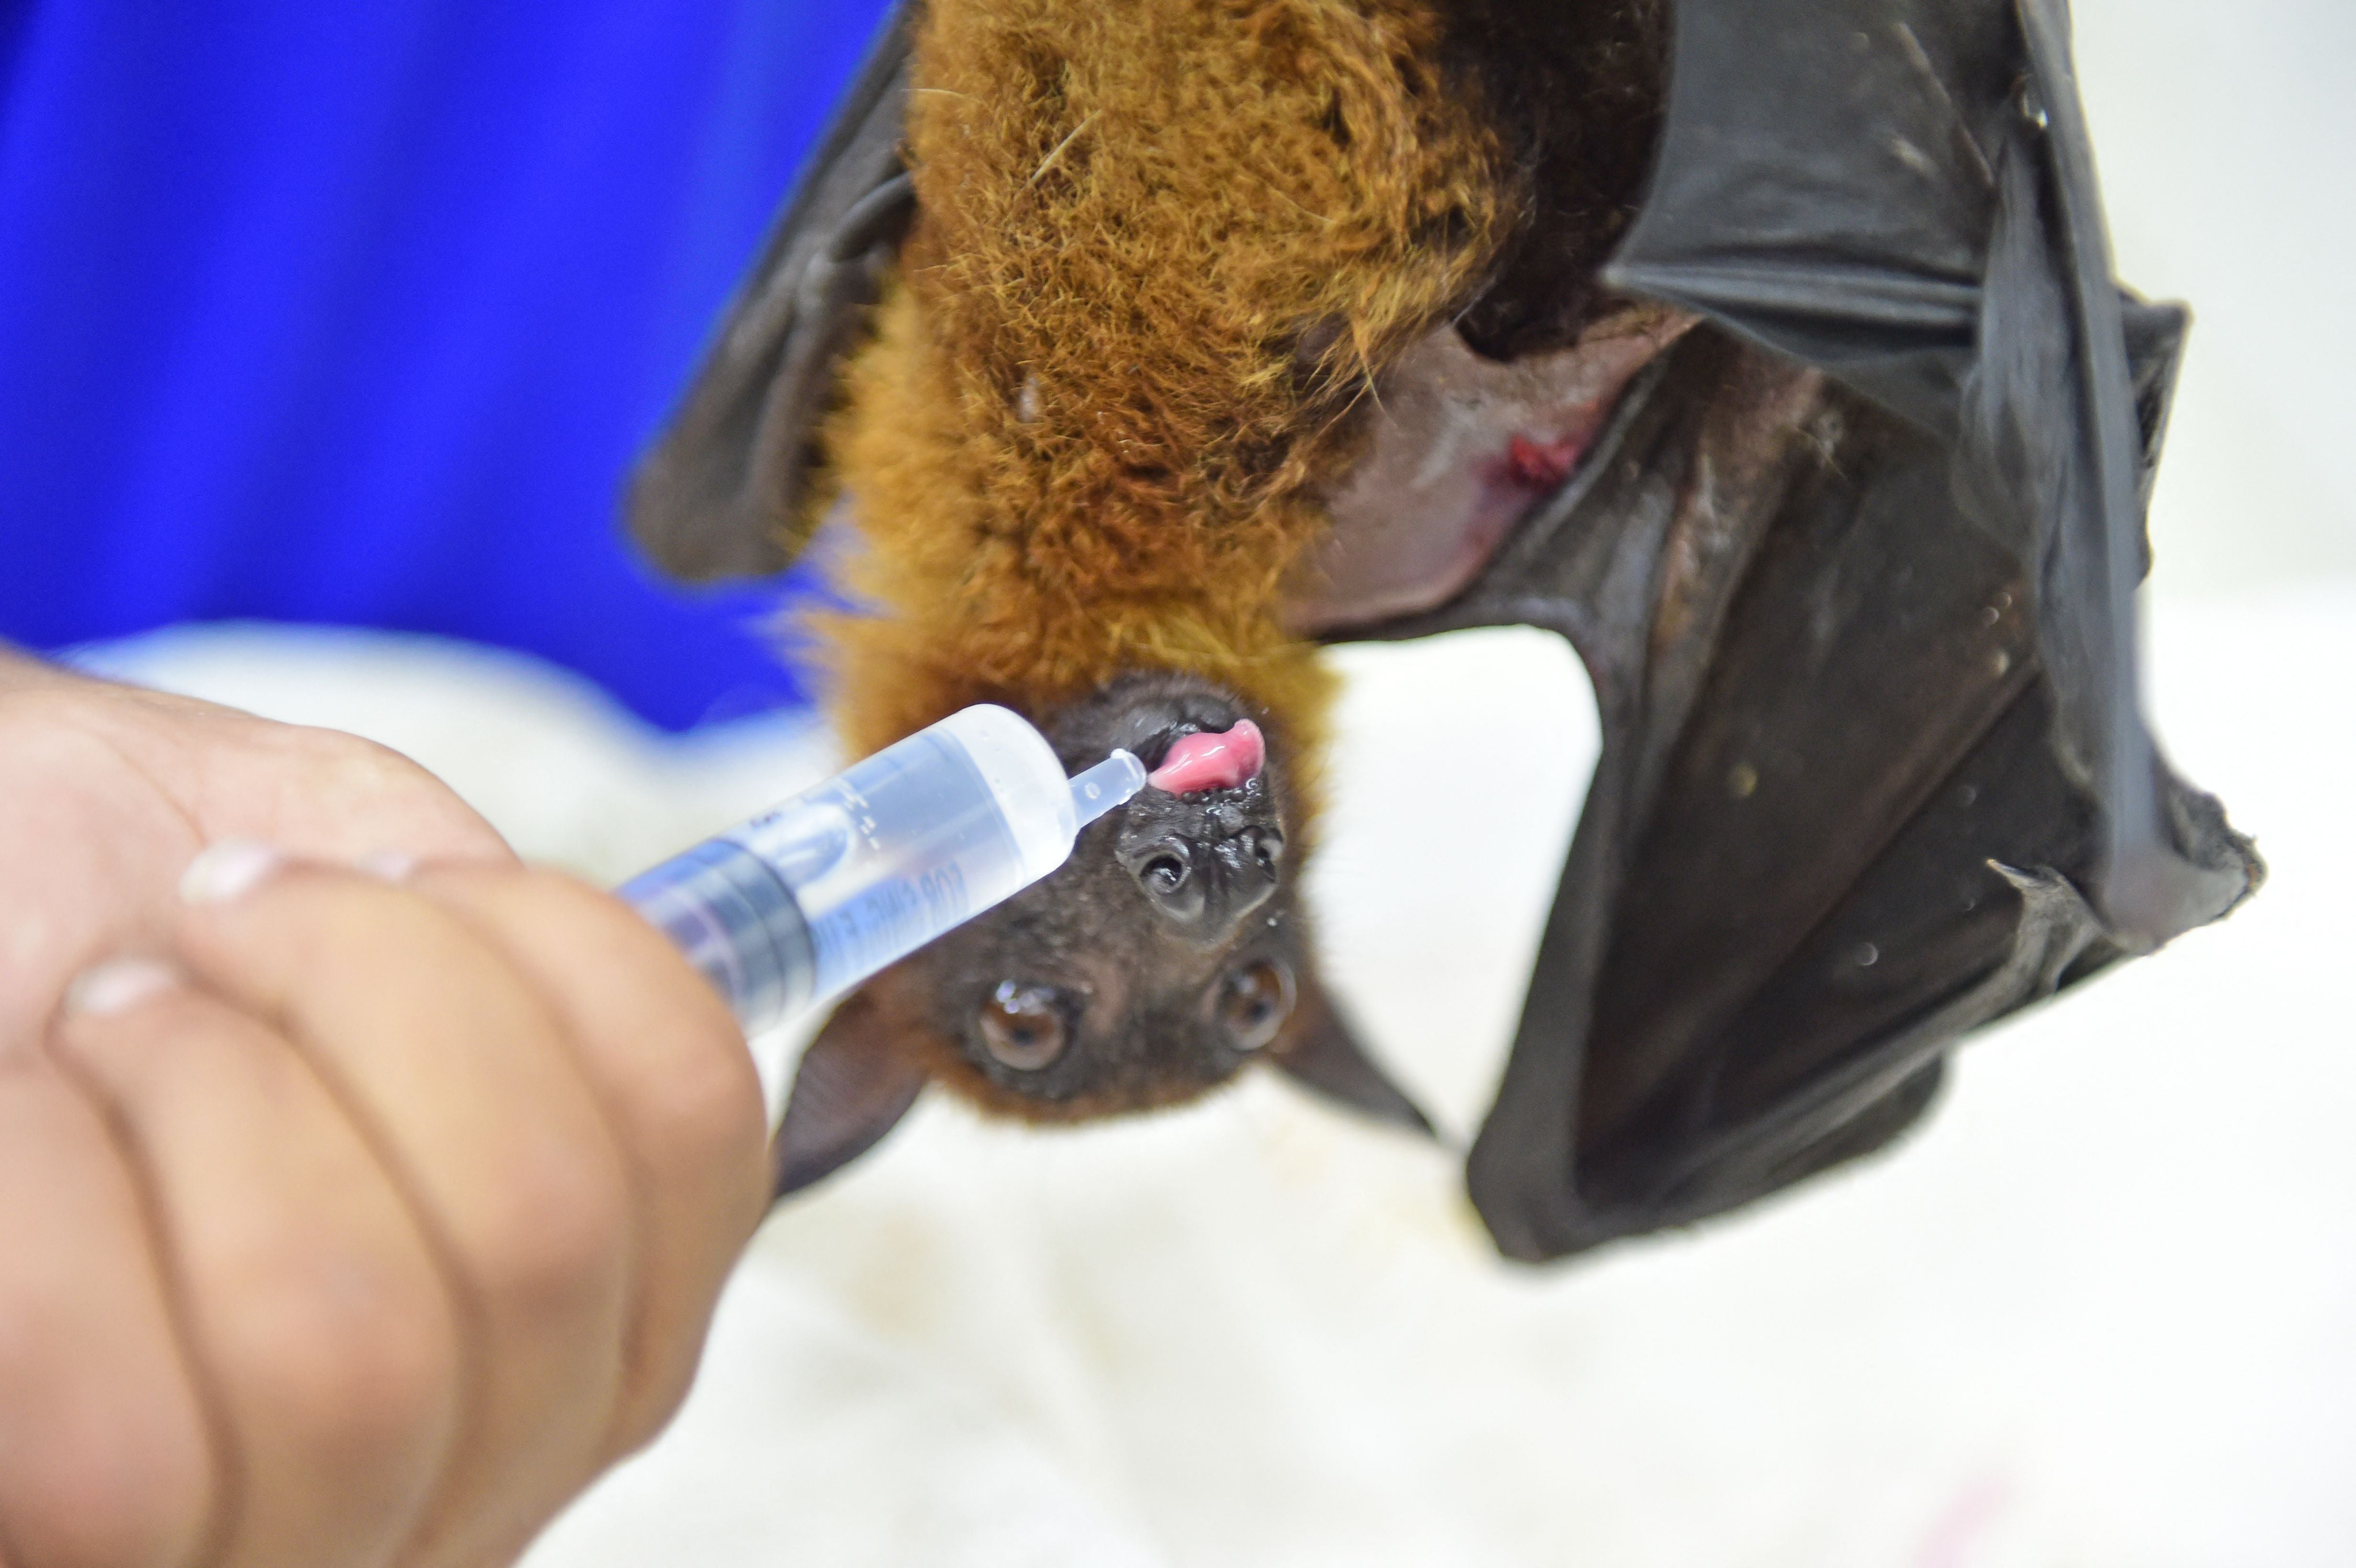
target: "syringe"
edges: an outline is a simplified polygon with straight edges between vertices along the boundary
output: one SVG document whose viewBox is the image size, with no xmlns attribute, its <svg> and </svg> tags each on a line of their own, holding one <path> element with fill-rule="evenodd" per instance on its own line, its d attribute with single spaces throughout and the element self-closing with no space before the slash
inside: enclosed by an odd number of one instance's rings
<svg viewBox="0 0 2356 1568">
<path fill-rule="evenodd" d="M 728 1000 L 749 1038 L 842 993 L 877 971 L 1054 871 L 1068 858 L 1080 828 L 1133 796 L 1146 782 L 1143 764 L 1123 749 L 1068 780 L 1051 746 L 1027 720 L 1000 706 L 970 707 L 877 753 L 823 784 L 629 880 L 618 893 L 670 937 Z"/>
</svg>

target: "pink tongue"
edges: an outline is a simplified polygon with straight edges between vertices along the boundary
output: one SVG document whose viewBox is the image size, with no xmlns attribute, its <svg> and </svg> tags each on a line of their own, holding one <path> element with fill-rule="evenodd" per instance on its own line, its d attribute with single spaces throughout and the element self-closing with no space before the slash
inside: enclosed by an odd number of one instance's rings
<svg viewBox="0 0 2356 1568">
<path fill-rule="evenodd" d="M 1173 744 L 1161 765 L 1147 777 L 1149 785 L 1176 795 L 1237 787 L 1259 774 L 1264 760 L 1264 740 L 1256 723 L 1245 719 L 1226 733 L 1199 732 L 1184 736 Z"/>
</svg>

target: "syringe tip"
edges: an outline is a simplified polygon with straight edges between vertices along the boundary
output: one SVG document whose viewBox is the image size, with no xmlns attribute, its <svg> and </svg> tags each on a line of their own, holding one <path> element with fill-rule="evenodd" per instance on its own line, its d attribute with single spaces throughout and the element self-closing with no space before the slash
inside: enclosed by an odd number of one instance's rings
<svg viewBox="0 0 2356 1568">
<path fill-rule="evenodd" d="M 1072 797 L 1078 827 L 1084 827 L 1127 802 L 1144 787 L 1148 772 L 1140 760 L 1125 749 L 1115 749 L 1108 758 L 1070 779 Z"/>
</svg>

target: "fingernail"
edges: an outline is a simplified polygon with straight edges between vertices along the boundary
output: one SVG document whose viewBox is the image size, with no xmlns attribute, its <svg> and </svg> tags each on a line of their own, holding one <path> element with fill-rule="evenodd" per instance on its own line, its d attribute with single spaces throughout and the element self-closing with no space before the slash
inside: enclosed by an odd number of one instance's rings
<svg viewBox="0 0 2356 1568">
<path fill-rule="evenodd" d="M 269 846 L 251 841 L 227 840 L 211 845 L 190 863 L 180 880 L 178 891 L 183 902 L 197 904 L 225 902 L 239 898 L 268 877 L 284 863 L 284 856 Z"/>
<path fill-rule="evenodd" d="M 416 870 L 420 862 L 415 856 L 395 849 L 380 849 L 361 856 L 354 863 L 354 868 L 362 873 L 388 882 L 398 883 L 404 881 Z"/>
<path fill-rule="evenodd" d="M 65 1010 L 71 1015 L 105 1016 L 123 1012 L 155 995 L 181 984 L 179 973 L 171 965 L 151 958 L 128 957 L 105 961 L 82 972 L 69 985 L 64 1000 Z"/>
</svg>

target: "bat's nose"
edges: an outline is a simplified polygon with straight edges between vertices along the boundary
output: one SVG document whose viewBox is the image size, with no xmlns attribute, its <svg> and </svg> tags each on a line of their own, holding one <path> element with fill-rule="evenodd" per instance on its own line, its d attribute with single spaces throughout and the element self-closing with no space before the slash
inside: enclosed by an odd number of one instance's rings
<svg viewBox="0 0 2356 1568">
<path fill-rule="evenodd" d="M 1157 913 L 1192 940 L 1210 946 L 1225 943 L 1241 921 L 1265 903 L 1275 891 L 1281 837 L 1266 827 L 1248 827 L 1216 839 L 1172 838 L 1151 846 L 1147 852 L 1127 857 L 1128 869 Z"/>
</svg>

